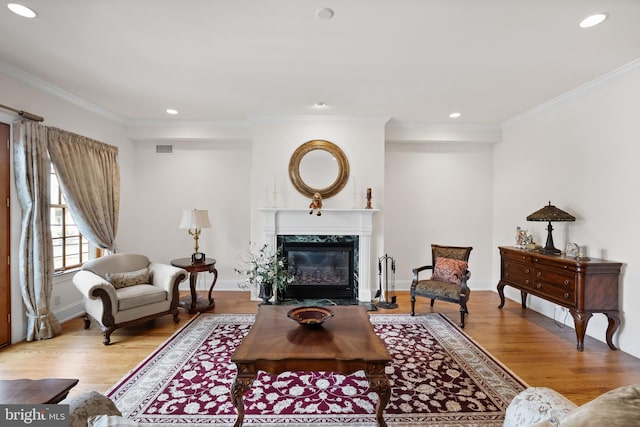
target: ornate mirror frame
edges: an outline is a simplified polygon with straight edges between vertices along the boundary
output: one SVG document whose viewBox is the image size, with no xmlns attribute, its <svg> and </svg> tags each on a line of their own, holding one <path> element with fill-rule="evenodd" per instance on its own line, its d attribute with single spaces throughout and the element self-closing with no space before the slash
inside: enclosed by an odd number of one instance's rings
<svg viewBox="0 0 640 427">
<path fill-rule="evenodd" d="M 342 190 L 346 184 L 349 176 L 349 164 L 346 156 L 342 150 L 335 144 L 325 140 L 311 140 L 298 147 L 291 156 L 289 164 L 289 176 L 292 183 L 296 190 L 305 196 L 312 198 L 315 192 L 319 192 L 324 199 L 334 196 Z M 334 182 L 326 188 L 315 188 L 305 183 L 301 176 L 300 169 L 300 164 L 305 155 L 314 150 L 324 150 L 333 156 L 337 162 L 338 170 L 338 174 Z"/>
</svg>

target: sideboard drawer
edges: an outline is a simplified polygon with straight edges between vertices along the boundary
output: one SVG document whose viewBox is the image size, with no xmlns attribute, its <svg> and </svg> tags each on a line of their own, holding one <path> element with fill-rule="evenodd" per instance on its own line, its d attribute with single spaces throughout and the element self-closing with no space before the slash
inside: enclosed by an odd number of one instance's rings
<svg viewBox="0 0 640 427">
<path fill-rule="evenodd" d="M 542 270 L 536 268 L 534 271 L 535 280 L 537 281 L 544 282 L 562 289 L 570 289 L 575 292 L 577 281 L 577 275 L 569 272 L 563 272 L 550 269 Z"/>
<path fill-rule="evenodd" d="M 548 283 L 536 281 L 530 292 L 547 300 L 558 303 L 560 305 L 569 308 L 576 308 L 576 293 L 574 289 L 563 289 L 557 286 Z"/>
<path fill-rule="evenodd" d="M 504 270 L 503 275 L 504 279 L 510 282 L 518 284 L 524 286 L 531 286 L 533 277 L 533 270 L 531 266 L 523 263 L 510 260 L 504 260 Z"/>
</svg>

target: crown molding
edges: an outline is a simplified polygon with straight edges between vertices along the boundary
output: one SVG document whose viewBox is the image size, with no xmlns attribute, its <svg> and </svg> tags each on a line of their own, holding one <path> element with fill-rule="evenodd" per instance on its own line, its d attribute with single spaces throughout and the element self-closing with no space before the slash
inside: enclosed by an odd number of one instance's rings
<svg viewBox="0 0 640 427">
<path fill-rule="evenodd" d="M 385 126 L 391 118 L 390 116 L 349 116 L 327 115 L 265 115 L 261 116 L 250 116 L 249 119 L 252 123 L 276 123 L 285 122 L 289 123 L 296 122 L 309 122 L 313 123 L 336 122 L 352 123 L 375 124 Z"/>
<path fill-rule="evenodd" d="M 502 129 L 499 125 L 449 124 L 431 124 L 400 122 L 393 122 L 386 126 L 386 135 L 385 140 L 390 143 L 403 142 L 428 143 L 440 143 L 444 142 L 449 143 L 481 143 L 492 144 L 502 141 Z"/>
<path fill-rule="evenodd" d="M 626 74 L 640 69 L 640 58 L 635 60 L 609 72 L 586 83 L 566 92 L 559 96 L 530 109 L 503 122 L 502 127 L 503 129 L 514 125 L 528 118 L 547 111 L 566 101 L 573 99 L 602 86 Z"/>
<path fill-rule="evenodd" d="M 151 140 L 158 141 L 166 140 L 197 141 L 231 141 L 252 140 L 252 132 L 251 123 L 247 121 L 189 121 L 157 120 L 149 120 L 147 121 L 129 121 L 126 126 L 127 136 L 134 141 L 147 141 Z"/>
<path fill-rule="evenodd" d="M 125 120 L 120 116 L 108 110 L 98 106 L 88 101 L 58 87 L 21 70 L 0 59 L 0 71 L 35 88 L 43 91 L 72 104 L 102 116 L 113 121 L 124 124 Z"/>
</svg>

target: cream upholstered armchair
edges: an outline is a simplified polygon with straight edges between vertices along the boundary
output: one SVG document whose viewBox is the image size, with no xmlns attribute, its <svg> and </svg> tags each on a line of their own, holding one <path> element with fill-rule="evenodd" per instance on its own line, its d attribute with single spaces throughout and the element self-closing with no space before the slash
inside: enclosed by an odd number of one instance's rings
<svg viewBox="0 0 640 427">
<path fill-rule="evenodd" d="M 410 289 L 411 315 L 415 315 L 416 296 L 430 298 L 430 304 L 432 308 L 436 299 L 460 304 L 460 327 L 464 329 L 465 321 L 465 314 L 468 314 L 467 303 L 470 292 L 467 282 L 470 277 L 468 266 L 469 255 L 473 247 L 444 246 L 432 244 L 432 265 L 427 265 L 413 269 L 413 278 Z M 425 270 L 432 270 L 431 276 L 419 278 L 419 274 Z"/>
<path fill-rule="evenodd" d="M 103 344 L 109 345 L 111 333 L 118 328 L 135 323 L 149 320 L 163 315 L 172 314 L 175 322 L 179 321 L 178 308 L 179 296 L 178 285 L 188 276 L 185 270 L 164 264 L 151 262 L 146 256 L 138 254 L 120 253 L 94 259 L 84 264 L 81 269 L 73 278 L 73 283 L 83 295 L 85 314 L 85 329 L 89 328 L 92 318 L 99 322 L 104 337 Z"/>
</svg>

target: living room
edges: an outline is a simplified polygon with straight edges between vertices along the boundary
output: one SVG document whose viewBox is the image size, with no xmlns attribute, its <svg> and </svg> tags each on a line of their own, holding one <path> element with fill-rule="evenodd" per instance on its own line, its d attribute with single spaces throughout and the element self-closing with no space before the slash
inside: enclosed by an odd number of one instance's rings
<svg viewBox="0 0 640 427">
<path fill-rule="evenodd" d="M 386 114 L 334 114 L 306 109 L 293 112 L 277 111 L 240 120 L 130 120 L 19 69 L 4 56 L 0 64 L 1 103 L 44 116 L 46 125 L 62 128 L 118 147 L 121 176 L 121 207 L 117 243 L 119 251 L 142 253 L 154 260 L 165 263 L 193 252 L 193 239 L 178 226 L 183 209 L 207 209 L 214 227 L 203 230 L 200 242 L 203 252 L 216 259 L 219 276 L 216 290 L 237 290 L 240 279 L 234 271 L 251 243 L 265 240 L 261 208 L 306 209 L 310 201 L 293 189 L 288 176 L 288 162 L 296 147 L 311 139 L 326 139 L 341 147 L 350 162 L 349 182 L 341 193 L 324 201 L 325 216 L 331 215 L 331 209 L 364 208 L 366 189 L 372 188 L 372 203 L 375 210 L 372 243 L 374 259 L 387 253 L 397 259 L 396 290 L 407 290 L 411 281 L 411 268 L 428 263 L 430 243 L 470 245 L 474 248 L 469 261 L 472 291 L 495 291 L 501 273 L 498 246 L 515 244 L 516 226 L 528 229 L 540 245 L 546 240 L 546 223 L 527 222 L 525 217 L 550 202 L 577 217 L 574 223 L 553 223 L 555 246 L 563 250 L 569 241 L 587 247 L 589 256 L 623 262 L 620 280 L 620 312 L 622 323 L 614 340 L 620 350 L 640 358 L 640 313 L 631 308 L 640 293 L 635 283 L 640 279 L 640 253 L 631 247 L 640 237 L 634 225 L 640 209 L 635 193 L 639 179 L 635 168 L 640 132 L 636 115 L 640 108 L 640 61 L 633 31 L 619 43 L 634 46 L 636 55 L 548 98 L 543 98 L 493 125 L 443 121 L 423 124 L 401 123 Z M 54 312 L 61 322 L 82 313 L 82 299 L 71 283 L 72 274 L 56 277 L 52 298 Z M 11 264 L 12 334 L 14 342 L 24 339 L 24 313 L 15 265 Z M 528 307 L 556 320 L 564 318 L 553 304 L 531 297 Z M 592 317 L 586 335 L 603 341 L 607 327 L 605 316 Z M 11 231 L 19 229 L 20 209 L 13 190 L 11 201 Z M 173 154 L 156 153 L 156 145 L 172 145 Z M 11 252 L 18 253 L 19 235 L 11 233 Z M 17 117 L 0 111 L 0 121 L 11 124 Z M 507 297 L 518 302 L 520 294 L 515 290 L 507 290 Z M 204 274 L 199 285 L 204 289 L 212 279 Z M 537 72 L 541 81 L 548 77 L 543 66 Z M 373 295 L 378 285 L 374 279 L 368 286 Z M 373 262 L 371 276 L 378 279 Z M 607 51 L 596 46 L 591 53 Z M 570 316 L 565 322 L 573 328 Z"/>
</svg>

